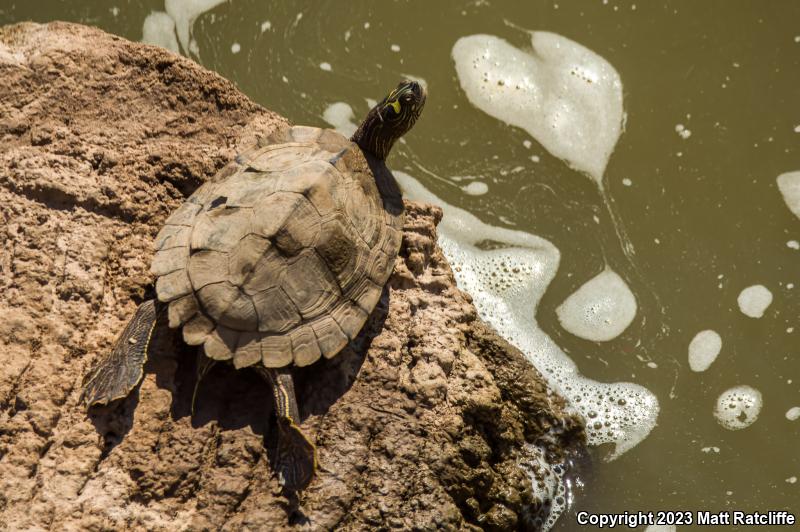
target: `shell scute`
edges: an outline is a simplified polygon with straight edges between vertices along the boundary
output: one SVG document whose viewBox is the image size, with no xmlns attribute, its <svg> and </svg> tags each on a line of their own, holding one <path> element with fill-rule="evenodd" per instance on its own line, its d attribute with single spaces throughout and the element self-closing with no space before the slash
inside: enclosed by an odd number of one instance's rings
<svg viewBox="0 0 800 532">
<path fill-rule="evenodd" d="M 346 346 L 349 341 L 348 337 L 334 319 L 329 316 L 322 316 L 310 323 L 315 335 L 322 355 L 326 358 L 330 358 L 336 355 Z"/>
<path fill-rule="evenodd" d="M 302 367 L 311 364 L 320 358 L 321 354 L 314 332 L 307 324 L 293 329 L 289 334 L 291 342 L 293 359 L 295 365 Z"/>
<path fill-rule="evenodd" d="M 201 213 L 197 216 L 191 237 L 191 250 L 213 250 L 223 252 L 228 251 L 246 235 L 250 232 L 252 209 L 241 207 L 226 207 L 224 202 L 218 203 L 224 196 L 218 196 L 207 205 Z"/>
<path fill-rule="evenodd" d="M 282 285 L 283 289 L 299 312 L 306 320 L 316 317 L 333 306 L 341 296 L 338 283 L 320 257 L 314 250 L 306 250 L 289 263 L 289 275 L 284 276 Z"/>
<path fill-rule="evenodd" d="M 280 286 L 272 286 L 252 296 L 258 318 L 259 330 L 263 332 L 277 332 L 282 333 L 287 331 L 299 324 L 303 320 L 289 297 Z"/>
</svg>

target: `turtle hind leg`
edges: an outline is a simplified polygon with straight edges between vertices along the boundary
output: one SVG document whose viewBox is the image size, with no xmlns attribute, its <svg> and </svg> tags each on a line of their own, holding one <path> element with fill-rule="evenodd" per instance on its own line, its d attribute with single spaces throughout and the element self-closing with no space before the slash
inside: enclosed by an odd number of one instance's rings
<svg viewBox="0 0 800 532">
<path fill-rule="evenodd" d="M 274 463 L 280 484 L 288 491 L 296 491 L 304 489 L 310 482 L 314 475 L 317 466 L 316 447 L 302 431 L 299 427 L 299 410 L 297 405 L 292 375 L 288 368 L 282 368 L 276 369 L 257 366 L 259 372 L 271 385 L 274 399 L 278 430 L 278 438 L 277 451 Z"/>
<path fill-rule="evenodd" d="M 116 341 L 111 351 L 84 377 L 82 399 L 88 407 L 99 404 L 107 404 L 113 401 L 126 397 L 142 379 L 144 366 L 151 337 L 156 324 L 158 312 L 156 300 L 148 300 L 141 304 L 134 315 Z"/>
<path fill-rule="evenodd" d="M 200 386 L 203 379 L 214 366 L 216 364 L 216 360 L 212 359 L 205 355 L 202 349 L 198 350 L 196 365 L 196 379 L 191 401 L 191 415 L 194 416 L 197 397 Z"/>
</svg>

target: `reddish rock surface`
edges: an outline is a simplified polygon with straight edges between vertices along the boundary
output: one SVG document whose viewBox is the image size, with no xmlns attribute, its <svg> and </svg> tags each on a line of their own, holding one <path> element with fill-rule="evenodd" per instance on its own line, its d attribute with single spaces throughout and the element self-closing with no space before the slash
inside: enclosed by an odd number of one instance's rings
<svg viewBox="0 0 800 532">
<path fill-rule="evenodd" d="M 46 25 L 24 24 L 0 29 L 0 379 L 0 528 L 71 530 L 276 530 L 294 527 L 305 529 L 534 529 L 531 518 L 544 502 L 521 464 L 529 462 L 532 449 L 542 450 L 551 462 L 564 459 L 565 449 L 582 446 L 582 430 L 521 354 L 479 321 L 469 297 L 460 291 L 436 242 L 436 225 L 442 212 L 434 206 L 408 203 L 403 248 L 385 295 L 359 339 L 337 357 L 297 372 L 303 428 L 317 440 L 321 467 L 310 487 L 297 498 L 284 497 L 268 465 L 275 436 L 270 393 L 255 374 L 218 365 L 203 383 L 194 417 L 190 412 L 196 354 L 168 329 L 156 335 L 144 382 L 126 401 L 87 414 L 80 402 L 80 380 L 93 363 L 108 350 L 139 302 L 153 294 L 149 266 L 152 240 L 168 214 L 252 139 L 288 122 L 253 103 L 229 82 L 186 59 L 81 26 L 57 23 Z"/>
</svg>

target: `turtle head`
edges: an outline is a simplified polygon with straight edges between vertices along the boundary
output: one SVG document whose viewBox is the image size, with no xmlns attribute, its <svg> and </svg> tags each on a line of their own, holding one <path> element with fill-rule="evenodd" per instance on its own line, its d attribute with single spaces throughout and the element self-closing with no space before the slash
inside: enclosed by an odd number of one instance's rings
<svg viewBox="0 0 800 532">
<path fill-rule="evenodd" d="M 395 142 L 412 128 L 422 111 L 426 98 L 426 92 L 424 88 L 418 81 L 406 80 L 402 82 L 374 107 L 370 111 L 351 139 L 363 149 L 381 160 L 385 160 Z"/>
</svg>

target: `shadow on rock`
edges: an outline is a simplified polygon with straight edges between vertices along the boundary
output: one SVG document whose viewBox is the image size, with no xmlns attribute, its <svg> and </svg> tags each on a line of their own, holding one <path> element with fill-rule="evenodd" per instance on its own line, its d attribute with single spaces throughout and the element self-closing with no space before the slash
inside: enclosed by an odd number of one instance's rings
<svg viewBox="0 0 800 532">
<path fill-rule="evenodd" d="M 230 364 L 216 364 L 200 382 L 192 415 L 192 398 L 198 382 L 197 370 L 201 355 L 197 348 L 184 344 L 179 331 L 168 329 L 166 314 L 162 312 L 153 335 L 144 369 L 146 375 L 154 375 L 158 387 L 169 391 L 173 395 L 170 413 L 174 422 L 190 416 L 192 427 L 198 428 L 214 422 L 221 430 L 238 430 L 247 426 L 255 434 L 263 436 L 270 463 L 274 465 L 277 433 L 272 394 L 268 384 L 253 371 L 238 371 Z M 311 415 L 323 416 L 350 388 L 356 379 L 373 338 L 382 330 L 389 308 L 389 290 L 385 287 L 379 301 L 359 335 L 334 358 L 321 360 L 307 367 L 293 369 L 302 422 Z M 88 415 L 96 430 L 103 438 L 105 456 L 123 440 L 132 427 L 135 411 L 140 401 L 140 382 L 126 398 L 108 404 L 90 407 Z M 297 516 L 296 522 L 303 522 L 302 516 Z"/>
</svg>

